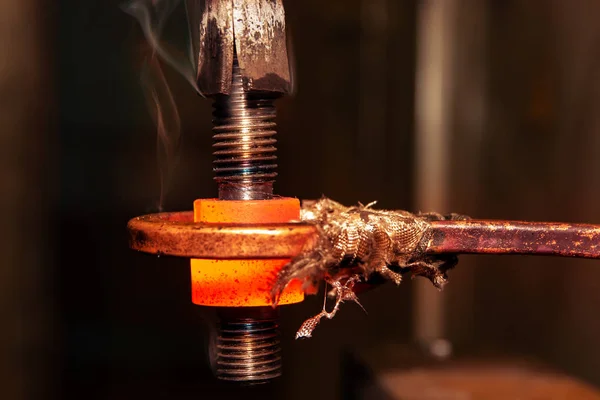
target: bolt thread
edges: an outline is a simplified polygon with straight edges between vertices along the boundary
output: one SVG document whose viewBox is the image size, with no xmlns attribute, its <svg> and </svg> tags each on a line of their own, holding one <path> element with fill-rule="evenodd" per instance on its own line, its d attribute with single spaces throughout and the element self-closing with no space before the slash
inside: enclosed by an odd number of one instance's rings
<svg viewBox="0 0 600 400">
<path fill-rule="evenodd" d="M 279 328 L 277 320 L 258 320 L 247 318 L 249 319 L 221 321 L 216 345 L 216 375 L 218 379 L 253 384 L 266 383 L 281 375 L 282 365 Z"/>
<path fill-rule="evenodd" d="M 276 98 L 275 94 L 249 92 L 245 91 L 237 60 L 234 59 L 231 90 L 229 95 L 221 95 L 216 98 L 213 105 L 214 172 L 219 188 L 219 198 L 228 200 L 237 199 L 262 199 L 271 198 L 273 191 L 273 185 L 276 175 L 276 124 L 276 110 L 273 103 Z"/>
<path fill-rule="evenodd" d="M 270 93 L 245 91 L 237 60 L 234 55 L 231 90 L 229 95 L 220 95 L 216 97 L 213 106 L 214 171 L 219 190 L 219 200 L 251 200 L 270 199 L 273 194 L 273 185 L 276 175 L 276 110 L 273 103 L 277 96 Z M 266 383 L 280 376 L 282 367 L 280 335 L 276 311 L 269 307 L 252 307 L 239 309 L 229 308 L 220 310 L 220 321 L 214 350 L 216 354 L 214 368 L 218 379 L 248 384 Z"/>
</svg>

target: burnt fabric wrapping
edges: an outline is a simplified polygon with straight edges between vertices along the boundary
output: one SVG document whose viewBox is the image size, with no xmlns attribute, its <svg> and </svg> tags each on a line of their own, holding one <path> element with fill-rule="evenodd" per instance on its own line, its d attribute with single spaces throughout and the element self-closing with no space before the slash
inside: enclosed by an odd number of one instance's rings
<svg viewBox="0 0 600 400">
<path fill-rule="evenodd" d="M 316 292 L 321 281 L 325 281 L 333 287 L 332 294 L 335 298 L 335 306 L 331 312 L 327 312 L 324 307 L 321 313 L 306 321 L 297 333 L 296 337 L 309 337 L 322 317 L 332 318 L 342 302 L 350 300 L 359 303 L 353 288 L 355 282 L 367 280 L 375 274 L 398 285 L 402 280 L 402 275 L 409 272 L 414 276 L 425 276 L 440 290 L 447 281 L 446 271 L 456 265 L 458 259 L 453 255 L 426 255 L 423 250 L 430 234 L 431 220 L 468 218 L 458 215 L 443 216 L 435 213 L 417 214 L 399 210 L 378 210 L 373 208 L 373 203 L 348 207 L 324 197 L 316 201 L 303 201 L 301 215 L 302 221 L 314 224 L 319 232 L 316 243 L 309 243 L 306 249 L 281 270 L 277 277 L 272 290 L 273 301 L 276 305 L 278 296 L 291 280 L 298 279 L 302 281 L 306 292 Z"/>
</svg>

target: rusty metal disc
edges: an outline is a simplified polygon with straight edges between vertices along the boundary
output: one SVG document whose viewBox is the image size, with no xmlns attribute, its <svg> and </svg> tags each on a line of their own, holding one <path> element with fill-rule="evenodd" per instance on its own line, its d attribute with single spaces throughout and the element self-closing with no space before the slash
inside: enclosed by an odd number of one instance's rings
<svg viewBox="0 0 600 400">
<path fill-rule="evenodd" d="M 206 224 L 193 222 L 193 211 L 150 214 L 131 219 L 128 224 L 129 242 L 132 249 L 147 253 L 190 258 L 229 259 L 289 258 L 299 254 L 303 247 L 316 238 L 316 231 L 315 226 L 299 222 L 272 224 Z"/>
</svg>

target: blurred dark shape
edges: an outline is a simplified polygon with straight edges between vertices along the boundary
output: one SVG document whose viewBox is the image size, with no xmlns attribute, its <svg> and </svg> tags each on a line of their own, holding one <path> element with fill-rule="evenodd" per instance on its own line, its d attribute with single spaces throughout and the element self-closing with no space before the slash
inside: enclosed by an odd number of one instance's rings
<svg viewBox="0 0 600 400">
<path fill-rule="evenodd" d="M 48 14 L 41 13 L 35 0 L 0 3 L 0 47 L 2 51 L 0 66 L 0 204 L 3 215 L 0 225 L 0 338 L 0 399 L 22 399 L 37 398 L 53 391 L 59 377 L 53 368 L 59 360 L 52 358 L 61 348 L 56 342 L 55 330 L 57 314 L 53 272 L 54 241 L 48 229 L 54 202 L 54 179 L 57 143 L 49 141 L 54 133 L 54 119 L 49 116 L 54 107 L 52 92 L 55 83 L 52 78 L 54 56 L 48 49 L 52 44 Z"/>
<path fill-rule="evenodd" d="M 343 356 L 343 398 L 351 400 L 367 399 L 372 400 L 475 399 L 497 400 L 514 399 L 565 399 L 596 400 L 600 399 L 600 391 L 578 379 L 570 377 L 536 361 L 523 356 L 513 357 L 505 354 L 500 356 L 482 352 L 476 357 L 437 358 L 420 351 L 391 344 L 379 344 L 370 347 L 348 350 Z"/>
</svg>

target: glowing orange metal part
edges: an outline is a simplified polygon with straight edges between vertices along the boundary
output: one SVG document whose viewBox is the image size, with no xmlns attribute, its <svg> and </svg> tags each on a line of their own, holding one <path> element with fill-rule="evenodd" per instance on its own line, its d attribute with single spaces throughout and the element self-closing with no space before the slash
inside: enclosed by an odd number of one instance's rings
<svg viewBox="0 0 600 400">
<path fill-rule="evenodd" d="M 288 263 L 290 259 L 230 260 L 191 259 L 192 302 L 199 305 L 233 307 L 266 306 L 271 305 L 270 296 L 270 289 L 276 275 L 283 266 Z M 300 204 L 297 198 L 277 198 L 269 200 L 238 200 L 199 199 L 194 202 L 194 221 L 209 223 L 282 223 L 300 219 Z M 289 304 L 303 302 L 304 294 L 299 281 L 293 281 L 281 296 L 279 304 Z"/>
</svg>

